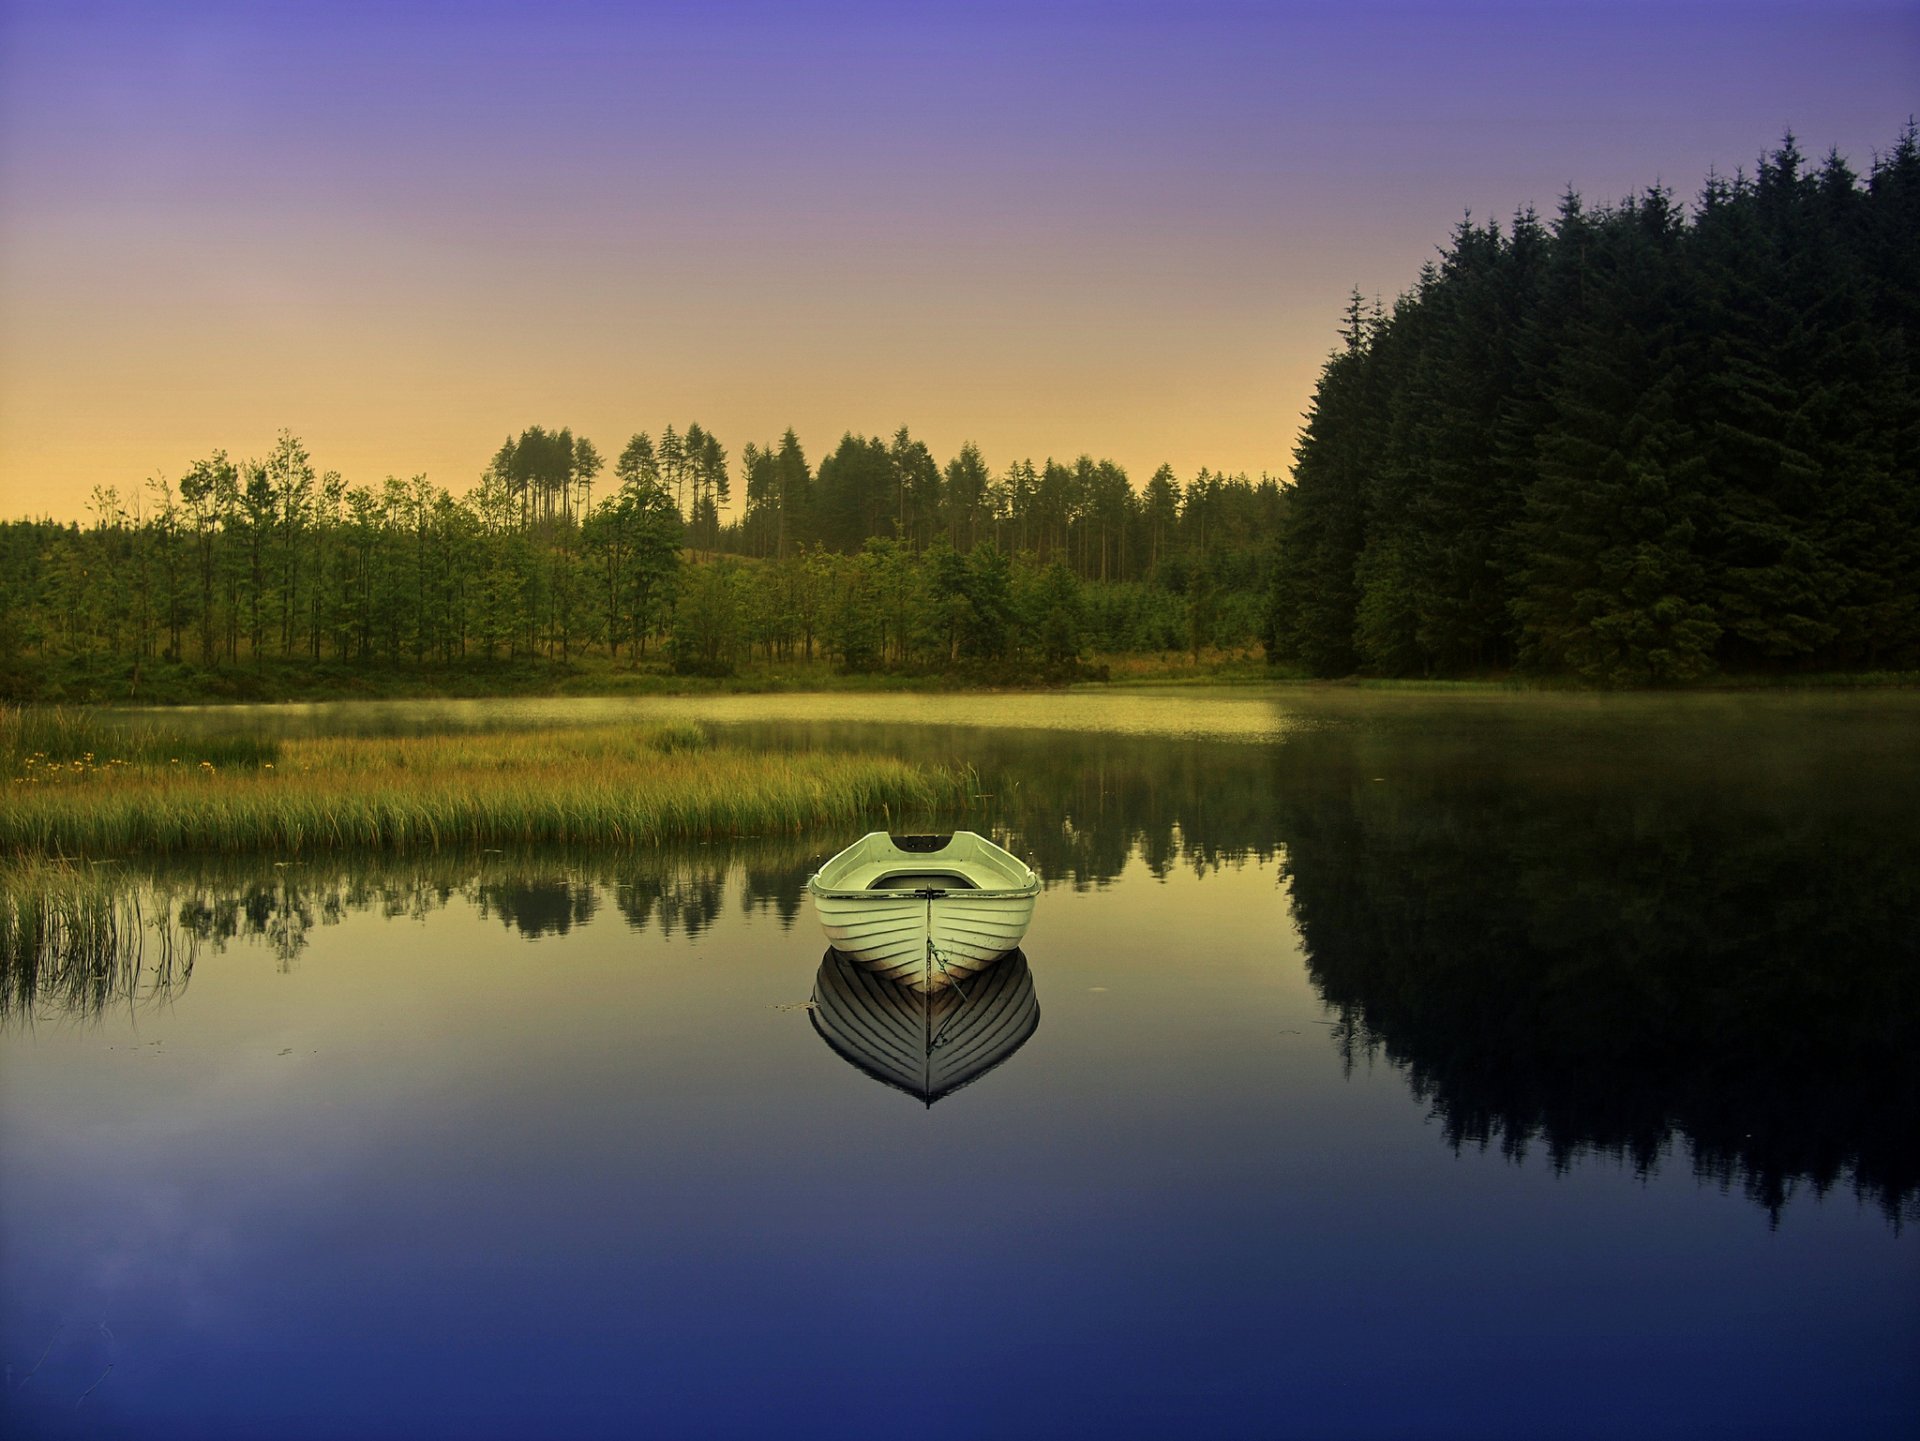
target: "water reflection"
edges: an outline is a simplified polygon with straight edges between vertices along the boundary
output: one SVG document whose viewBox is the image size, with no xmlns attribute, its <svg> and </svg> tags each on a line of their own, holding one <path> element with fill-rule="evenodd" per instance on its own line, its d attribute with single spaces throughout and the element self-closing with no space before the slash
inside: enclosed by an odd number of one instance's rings
<svg viewBox="0 0 1920 1441">
<path fill-rule="evenodd" d="M 1331 757 L 1314 784 L 1292 786 L 1275 799 L 1287 846 L 1285 871 L 1312 981 L 1339 1021 L 1336 1037 L 1348 1060 L 1379 1055 L 1401 1068 L 1453 1147 L 1495 1148 L 1517 1161 L 1536 1152 L 1558 1171 L 1585 1153 L 1614 1157 L 1645 1175 L 1678 1149 L 1702 1179 L 1739 1188 L 1775 1216 L 1795 1191 L 1850 1184 L 1896 1219 L 1913 1216 L 1920 1179 L 1920 1090 L 1908 1058 L 1920 1042 L 1920 963 L 1910 923 L 1917 897 L 1903 821 L 1865 798 L 1760 791 L 1737 800 L 1676 783 L 1624 795 L 1579 769 L 1514 785 L 1501 776 L 1371 778 L 1376 764 Z"/>
<path fill-rule="evenodd" d="M 1912 707 L 1876 704 L 1818 712 L 1737 706 L 1622 713 L 1589 704 L 1460 708 L 1421 703 L 1290 729 L 1281 741 L 825 722 L 759 725 L 755 745 L 867 749 L 975 768 L 981 809 L 968 819 L 1034 865 L 1052 888 L 1098 891 L 1137 864 L 1150 878 L 1267 866 L 1285 889 L 1312 984 L 1327 1007 L 1344 1064 L 1378 1058 L 1400 1069 L 1449 1145 L 1567 1169 L 1586 1155 L 1610 1156 L 1646 1174 L 1678 1161 L 1709 1183 L 1738 1188 L 1775 1216 L 1794 1194 L 1852 1186 L 1899 1222 L 1920 1199 L 1920 931 L 1920 862 L 1912 819 L 1920 803 Z M 531 940 L 559 937 L 609 918 L 667 937 L 700 937 L 732 907 L 793 926 L 810 872 L 843 836 L 604 855 L 439 857 L 148 870 L 138 933 L 164 938 L 169 965 L 45 967 L 8 953 L 0 1006 L 17 1016 L 41 1006 L 83 1011 L 127 995 L 130 973 L 151 987 L 190 976 L 194 952 L 244 939 L 292 965 L 315 932 L 355 912 L 420 918 L 459 899 Z M 848 1009 L 862 998 L 823 964 L 817 999 Z M 905 1062 L 848 1057 L 892 1084 Z M 858 1030 L 815 1024 L 844 1056 Z M 914 1093 L 947 1093 L 928 1074 Z"/>
<path fill-rule="evenodd" d="M 475 887 L 475 897 L 481 914 L 498 920 L 531 940 L 548 935 L 563 936 L 576 925 L 588 923 L 599 908 L 599 891 L 592 883 L 570 876 L 513 882 L 493 881 Z"/>
<path fill-rule="evenodd" d="M 146 893 L 135 884 L 84 885 L 77 894 L 24 894 L 5 882 L 6 871 L 0 867 L 0 1022 L 30 1021 L 44 1010 L 65 1016 L 98 1016 L 110 1007 L 134 1010 L 169 1000 L 187 987 L 193 973 L 194 947 L 163 915 L 149 919 Z"/>
<path fill-rule="evenodd" d="M 1577 697 L 1325 698 L 1317 720 L 1263 745 L 1167 736 L 1057 734 L 950 726 L 880 727 L 840 721 L 756 728 L 760 744 L 886 749 L 921 760 L 973 764 L 1000 838 L 1056 885 L 1103 888 L 1137 858 L 1154 877 L 1273 861 L 1287 888 L 1313 983 L 1332 1012 L 1344 1061 L 1377 1056 L 1400 1068 L 1452 1147 L 1483 1147 L 1564 1170 L 1582 1155 L 1607 1155 L 1648 1173 L 1677 1151 L 1703 1181 L 1739 1188 L 1774 1215 L 1794 1193 L 1851 1185 L 1898 1221 L 1920 1206 L 1920 1011 L 1920 847 L 1911 818 L 1920 807 L 1920 714 L 1909 697 L 1613 702 Z"/>
<path fill-rule="evenodd" d="M 879 978 L 829 947 L 816 976 L 811 1013 L 815 1030 L 839 1056 L 872 1078 L 922 1100 L 929 1107 L 1005 1062 L 1030 1039 L 1038 1027 L 1040 1011 L 1025 952 L 1017 950 L 958 985 L 934 992 L 922 992 Z"/>
<path fill-rule="evenodd" d="M 730 894 L 745 914 L 769 913 L 783 930 L 792 928 L 801 908 L 806 880 L 826 853 L 817 841 L 777 840 L 607 855 L 484 852 L 398 858 L 378 856 L 325 857 L 296 862 L 214 859 L 102 870 L 85 893 L 85 904 L 61 924 L 0 926 L 0 1021 L 50 1014 L 89 1017 L 114 1004 L 147 1005 L 176 999 L 202 953 L 221 954 L 236 944 L 263 949 L 283 971 L 297 963 L 317 933 L 357 914 L 420 922 L 458 901 L 529 940 L 564 937 L 610 908 L 628 927 L 665 937 L 699 937 L 720 918 Z M 0 910 L 21 918 L 37 907 L 0 865 Z M 56 923 L 71 907 L 52 907 Z"/>
</svg>

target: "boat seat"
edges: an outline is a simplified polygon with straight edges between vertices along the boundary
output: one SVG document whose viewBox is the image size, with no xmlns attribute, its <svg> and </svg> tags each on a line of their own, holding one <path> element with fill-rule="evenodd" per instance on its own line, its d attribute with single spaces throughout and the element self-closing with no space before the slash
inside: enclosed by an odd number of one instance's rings
<svg viewBox="0 0 1920 1441">
<path fill-rule="evenodd" d="M 899 870 L 885 870 L 866 885 L 865 889 L 884 890 L 928 889 L 971 890 L 979 888 L 974 882 L 957 872 L 926 869 Z"/>
</svg>

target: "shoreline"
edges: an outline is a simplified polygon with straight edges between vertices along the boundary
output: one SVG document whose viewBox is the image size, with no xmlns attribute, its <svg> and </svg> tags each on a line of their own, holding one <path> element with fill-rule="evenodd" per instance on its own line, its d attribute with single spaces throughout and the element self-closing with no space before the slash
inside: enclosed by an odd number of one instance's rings
<svg viewBox="0 0 1920 1441">
<path fill-rule="evenodd" d="M 972 787 L 968 774 L 878 755 L 762 753 L 717 742 L 704 728 L 681 723 L 398 736 L 308 737 L 239 745 L 165 726 L 96 724 L 88 714 L 0 712 L 0 740 L 15 772 L 0 793 L 0 858 L 86 859 L 183 853 L 264 852 L 284 857 L 347 850 L 404 852 L 542 845 L 646 848 L 668 841 L 806 833 L 810 830 L 966 810 Z"/>
<path fill-rule="evenodd" d="M 367 670 L 329 664 L 244 664 L 212 670 L 168 663 L 140 677 L 99 673 L 73 678 L 0 673 L 0 704 L 24 706 L 78 705 L 136 709 L 374 701 L 683 697 L 796 694 L 1016 694 L 1066 690 L 1119 692 L 1150 687 L 1207 686 L 1391 693 L 1656 695 L 1920 689 L 1920 671 L 1882 670 L 1805 674 L 1717 675 L 1681 684 L 1605 687 L 1569 677 L 1497 674 L 1449 678 L 1311 677 L 1287 667 L 1270 667 L 1256 653 L 1209 654 L 1196 664 L 1184 656 L 1101 656 L 1068 670 L 1040 673 L 979 671 L 843 673 L 823 662 L 761 664 L 727 676 L 682 675 L 658 669 L 628 669 L 599 659 L 569 662 L 521 661 Z"/>
</svg>

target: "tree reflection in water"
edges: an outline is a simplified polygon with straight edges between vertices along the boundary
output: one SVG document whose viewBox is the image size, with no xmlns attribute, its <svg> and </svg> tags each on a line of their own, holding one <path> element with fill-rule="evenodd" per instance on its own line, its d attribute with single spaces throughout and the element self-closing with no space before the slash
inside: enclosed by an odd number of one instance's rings
<svg viewBox="0 0 1920 1441">
<path fill-rule="evenodd" d="M 1338 1017 L 1337 1040 L 1349 1056 L 1381 1054 L 1403 1070 L 1454 1146 L 1496 1147 L 1517 1160 L 1537 1147 L 1557 1170 L 1585 1152 L 1614 1156 L 1647 1173 L 1679 1145 L 1702 1178 L 1740 1187 L 1775 1217 L 1798 1186 L 1820 1193 L 1848 1181 L 1898 1221 L 1915 1213 L 1920 1096 L 1908 1057 L 1920 1039 L 1914 873 L 1904 822 L 1890 807 L 1757 790 L 1741 806 L 1703 805 L 1699 787 L 1672 782 L 1627 798 L 1579 768 L 1520 784 L 1498 771 L 1463 780 L 1371 777 L 1375 763 L 1329 755 L 1312 784 L 1290 786 L 1276 802 L 1287 839 L 1286 873 L 1313 983 Z"/>
<path fill-rule="evenodd" d="M 1920 1205 L 1920 947 L 1919 748 L 1904 704 L 1818 709 L 1731 700 L 1686 706 L 1582 697 L 1399 703 L 1336 699 L 1279 744 L 927 727 L 904 732 L 844 723 L 764 728 L 766 743 L 890 748 L 913 759 L 973 764 L 1001 835 L 1054 885 L 1106 886 L 1136 857 L 1155 875 L 1278 858 L 1315 987 L 1330 1008 L 1345 1061 L 1378 1055 L 1401 1068 L 1454 1147 L 1495 1147 L 1516 1161 L 1538 1152 L 1557 1170 L 1588 1153 L 1618 1158 L 1645 1174 L 1680 1149 L 1703 1181 L 1739 1187 L 1774 1217 L 1795 1192 L 1851 1185 L 1902 1224 Z"/>
<path fill-rule="evenodd" d="M 296 962 L 318 927 L 335 926 L 352 914 L 421 920 L 458 900 L 528 939 L 563 936 L 594 919 L 608 902 L 632 929 L 696 938 L 719 918 L 730 888 L 744 911 L 772 913 L 785 930 L 799 917 L 806 879 L 827 852 L 811 841 L 785 841 L 585 856 L 534 852 L 414 857 L 332 856 L 289 862 L 223 859 L 98 870 L 85 874 L 79 927 L 0 926 L 0 1019 L 30 1019 L 39 1009 L 86 1016 L 118 1003 L 141 1004 L 178 997 L 202 952 L 221 953 L 236 943 L 264 948 L 284 971 Z M 0 865 L 0 914 L 18 918 L 49 907 L 41 869 L 19 874 Z"/>
<path fill-rule="evenodd" d="M 759 744 L 884 749 L 916 759 L 974 766 L 981 808 L 968 819 L 1032 862 L 1052 888 L 1099 889 L 1137 860 L 1153 877 L 1263 861 L 1288 888 L 1312 982 L 1329 1009 L 1345 1061 L 1379 1056 L 1401 1069 L 1454 1148 L 1488 1148 L 1562 1169 L 1599 1154 L 1651 1173 L 1679 1153 L 1705 1182 L 1738 1187 L 1775 1217 L 1795 1193 L 1853 1186 L 1899 1224 L 1920 1210 L 1920 939 L 1920 862 L 1912 825 L 1920 784 L 1913 744 L 1873 728 L 1817 730 L 1732 710 L 1712 723 L 1630 725 L 1593 707 L 1444 714 L 1411 706 L 1394 723 L 1303 726 L 1280 745 L 1091 734 L 826 725 L 760 728 Z M 171 866 L 125 878 L 145 896 L 135 934 L 168 947 L 169 967 L 109 968 L 98 954 L 64 970 L 10 942 L 0 1003 L 16 1019 L 45 1007 L 83 1012 L 147 989 L 178 988 L 198 951 L 247 941 L 291 965 L 313 932 L 355 912 L 421 917 L 459 898 L 529 938 L 565 935 L 608 914 L 663 936 L 699 937 L 732 903 L 791 928 L 801 915 L 806 877 L 844 836 L 616 854 L 310 860 L 283 866 Z"/>
</svg>

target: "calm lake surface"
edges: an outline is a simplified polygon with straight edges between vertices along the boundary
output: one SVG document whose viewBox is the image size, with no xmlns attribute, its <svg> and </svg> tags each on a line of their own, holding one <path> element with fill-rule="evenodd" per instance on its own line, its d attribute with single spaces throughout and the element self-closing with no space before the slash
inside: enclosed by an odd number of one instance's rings
<svg viewBox="0 0 1920 1441">
<path fill-rule="evenodd" d="M 0 1335 L 8 1434 L 119 1437 L 1241 1437 L 1906 1435 L 1920 1413 L 1920 838 L 1920 696 L 1627 698 L 1200 689 L 985 697 L 853 696 L 302 707 L 200 713 L 207 727 L 394 730 L 693 715 L 765 748 L 858 748 L 974 767 L 988 828 L 1046 878 L 1017 981 L 1038 1022 L 990 1070 L 930 1104 L 824 1040 L 808 1007 L 827 956 L 803 884 L 849 836 L 773 837 L 660 852 L 187 863 L 156 873 L 145 902 L 173 938 L 171 960 L 151 942 L 132 993 L 33 995 L 0 1021 Z"/>
</svg>

